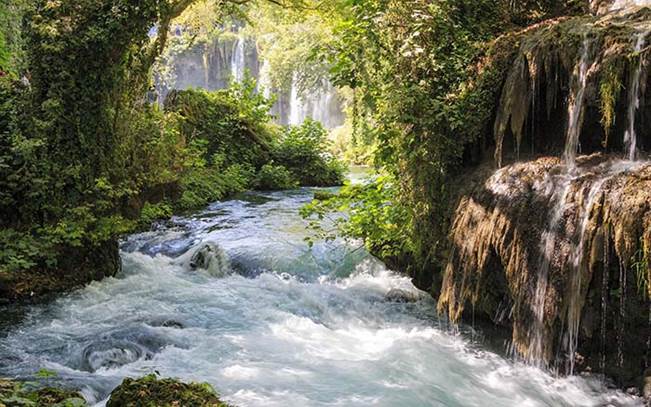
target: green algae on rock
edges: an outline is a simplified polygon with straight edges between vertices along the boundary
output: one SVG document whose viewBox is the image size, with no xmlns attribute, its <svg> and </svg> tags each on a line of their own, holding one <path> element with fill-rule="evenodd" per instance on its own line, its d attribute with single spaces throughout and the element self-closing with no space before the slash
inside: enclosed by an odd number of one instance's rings
<svg viewBox="0 0 651 407">
<path fill-rule="evenodd" d="M 195 407 L 233 407 L 220 401 L 217 394 L 208 383 L 193 383 L 187 384 L 171 378 L 159 379 L 153 374 L 139 379 L 126 378 L 112 393 L 106 407 L 170 407 L 174 406 Z"/>
<path fill-rule="evenodd" d="M 88 405 L 82 396 L 78 391 L 46 387 L 35 390 L 31 390 L 26 388 L 25 384 L 7 379 L 0 378 L 0 407 L 82 407 Z"/>
</svg>

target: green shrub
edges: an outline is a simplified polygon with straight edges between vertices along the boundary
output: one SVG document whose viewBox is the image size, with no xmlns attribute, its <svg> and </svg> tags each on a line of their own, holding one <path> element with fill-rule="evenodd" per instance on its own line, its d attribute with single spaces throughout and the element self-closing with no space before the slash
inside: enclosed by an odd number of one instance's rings
<svg viewBox="0 0 651 407">
<path fill-rule="evenodd" d="M 298 188 L 299 183 L 288 169 L 281 165 L 275 165 L 272 163 L 268 164 L 265 164 L 257 174 L 255 184 L 256 189 L 263 190 L 284 190 Z"/>
<path fill-rule="evenodd" d="M 213 92 L 197 89 L 170 92 L 165 103 L 165 111 L 178 113 L 180 134 L 190 143 L 202 142 L 204 146 L 202 158 L 209 164 L 213 164 L 210 160 L 216 156 L 221 157 L 224 165 L 241 164 L 248 164 L 258 168 L 268 161 L 270 144 L 276 136 L 270 124 L 269 110 L 272 102 L 255 92 L 255 80 L 247 79 L 241 84 L 232 84 L 230 88 Z"/>
<path fill-rule="evenodd" d="M 140 215 L 139 226 L 143 227 L 148 227 L 154 222 L 158 220 L 169 219 L 173 214 L 173 208 L 166 202 L 162 202 L 157 204 L 153 204 L 146 202 L 143 207 Z"/>
<path fill-rule="evenodd" d="M 328 152 L 327 132 L 320 123 L 312 120 L 306 120 L 303 125 L 287 127 L 279 142 L 273 147 L 272 154 L 274 161 L 288 169 L 302 186 L 328 186 L 343 185 L 346 166 Z"/>
<path fill-rule="evenodd" d="M 311 240 L 316 239 L 332 240 L 338 235 L 348 238 L 362 239 L 370 252 L 391 264 L 402 263 L 404 259 L 409 258 L 413 255 L 413 244 L 410 238 L 410 224 L 407 208 L 399 204 L 395 198 L 396 192 L 396 182 L 389 176 L 381 176 L 372 182 L 360 185 L 345 185 L 338 194 L 317 194 L 313 202 L 301 208 L 301 213 L 304 218 L 311 220 L 310 227 L 315 233 Z M 335 229 L 324 228 L 323 221 L 326 217 L 334 222 Z M 330 216 L 338 213 L 344 216 Z"/>
<path fill-rule="evenodd" d="M 197 168 L 190 171 L 182 177 L 181 184 L 183 191 L 181 198 L 175 205 L 178 209 L 185 210 L 195 209 L 224 198 L 229 195 L 246 190 L 251 184 L 253 177 L 253 171 L 250 166 L 246 165 L 234 164 L 223 170 L 217 167 Z"/>
</svg>

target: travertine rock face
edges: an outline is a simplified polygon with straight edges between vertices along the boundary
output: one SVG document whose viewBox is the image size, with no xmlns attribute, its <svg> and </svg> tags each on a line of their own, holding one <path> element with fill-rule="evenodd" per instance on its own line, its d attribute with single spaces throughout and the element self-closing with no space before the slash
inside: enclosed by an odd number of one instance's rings
<svg viewBox="0 0 651 407">
<path fill-rule="evenodd" d="M 651 241 L 651 129 L 651 100 L 649 67 L 651 62 L 651 14 L 650 1 L 595 1 L 591 3 L 595 15 L 551 20 L 497 41 L 514 41 L 516 52 L 507 56 L 510 60 L 496 111 L 493 129 L 494 162 L 485 162 L 468 177 L 477 181 L 460 195 L 453 215 L 439 308 L 457 322 L 466 314 L 481 315 L 512 330 L 512 352 L 534 364 L 556 367 L 571 374 L 583 370 L 604 372 L 624 385 L 642 386 L 643 373 L 649 366 L 650 321 Z"/>
<path fill-rule="evenodd" d="M 632 346 L 646 341 L 650 334 L 648 323 L 639 323 L 649 316 L 645 307 L 648 285 L 637 283 L 649 280 L 648 256 L 651 245 L 651 163 L 626 161 L 601 154 L 578 158 L 575 171 L 568 173 L 564 164 L 556 157 L 518 163 L 502 168 L 461 198 L 457 208 L 451 233 L 452 248 L 445 274 L 439 307 L 457 321 L 468 310 L 486 314 L 496 322 L 511 327 L 514 350 L 533 363 L 546 364 L 556 361 L 566 362 L 570 371 L 578 371 L 576 352 L 581 353 L 584 340 L 590 343 L 591 369 L 599 370 L 602 356 L 616 369 L 639 362 L 647 347 Z"/>
</svg>

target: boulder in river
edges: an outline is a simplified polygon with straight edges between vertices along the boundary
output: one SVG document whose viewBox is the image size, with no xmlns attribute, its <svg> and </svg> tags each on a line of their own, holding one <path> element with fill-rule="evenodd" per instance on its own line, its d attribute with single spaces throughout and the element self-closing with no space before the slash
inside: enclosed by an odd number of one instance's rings
<svg viewBox="0 0 651 407">
<path fill-rule="evenodd" d="M 401 303 L 411 303 L 416 302 L 421 299 L 421 295 L 419 293 L 405 290 L 397 288 L 393 288 L 385 295 L 385 299 L 390 302 Z"/>
<path fill-rule="evenodd" d="M 195 250 L 190 259 L 189 265 L 192 270 L 206 270 L 211 276 L 218 277 L 223 277 L 230 272 L 230 264 L 227 255 L 222 248 L 215 244 L 211 243 L 206 243 L 201 245 Z"/>
<path fill-rule="evenodd" d="M 159 379 L 152 374 L 139 379 L 126 378 L 112 393 L 106 407 L 141 407 L 152 406 L 161 407 L 184 406 L 207 407 L 233 407 L 219 400 L 218 395 L 208 383 L 193 383 L 187 384 L 171 378 Z"/>
</svg>

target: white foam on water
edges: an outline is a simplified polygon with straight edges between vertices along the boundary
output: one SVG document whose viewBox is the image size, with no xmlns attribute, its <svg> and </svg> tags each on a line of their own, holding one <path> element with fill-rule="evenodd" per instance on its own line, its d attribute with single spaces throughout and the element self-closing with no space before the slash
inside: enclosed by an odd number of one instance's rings
<svg viewBox="0 0 651 407">
<path fill-rule="evenodd" d="M 177 225 L 146 236 L 133 236 L 123 253 L 124 271 L 118 278 L 105 279 L 45 306 L 31 308 L 27 318 L 0 340 L 0 362 L 0 374 L 15 377 L 31 377 L 42 366 L 56 371 L 61 381 L 81 388 L 85 397 L 100 407 L 110 392 L 126 376 L 137 377 L 156 371 L 162 375 L 211 383 L 227 401 L 242 407 L 273 406 L 561 406 L 640 405 L 639 400 L 602 387 L 598 381 L 579 378 L 556 378 L 538 369 L 514 363 L 471 342 L 466 336 L 440 330 L 434 300 L 416 290 L 407 278 L 391 271 L 359 249 L 340 241 L 311 249 L 303 242 L 302 221 L 295 210 L 311 198 L 309 191 L 255 196 L 260 202 L 234 201 L 217 205 L 191 219 L 177 219 Z M 204 239 L 223 247 L 236 269 L 263 265 L 264 273 L 247 276 L 232 274 L 219 278 L 189 270 L 183 261 L 160 254 L 143 253 L 152 238 L 166 247 L 165 234 L 180 248 L 178 228 L 191 228 L 188 253 Z M 414 303 L 390 302 L 385 297 L 393 288 L 420 295 Z M 101 349 L 93 355 L 92 366 L 82 357 L 87 349 Z M 142 353 L 134 356 L 131 349 L 140 349 Z M 215 230 L 217 224 L 231 226 Z M 351 263 L 350 269 L 340 265 Z"/>
</svg>

